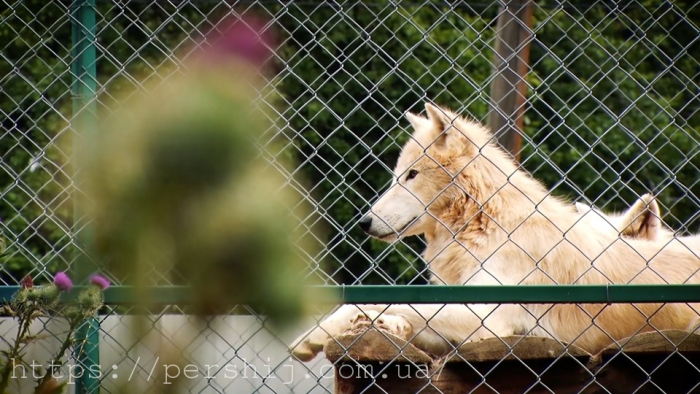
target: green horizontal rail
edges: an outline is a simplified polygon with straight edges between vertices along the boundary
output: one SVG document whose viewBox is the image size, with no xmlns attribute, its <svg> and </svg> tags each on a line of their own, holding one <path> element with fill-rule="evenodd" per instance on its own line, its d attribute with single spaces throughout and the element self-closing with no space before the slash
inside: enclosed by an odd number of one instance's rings
<svg viewBox="0 0 700 394">
<path fill-rule="evenodd" d="M 317 303 L 333 303 L 339 301 L 346 303 L 380 303 L 384 304 L 401 303 L 580 303 L 657 303 L 680 302 L 700 302 L 700 285 L 696 284 L 656 284 L 652 285 L 508 285 L 470 286 L 404 285 L 322 286 L 317 288 L 330 290 L 325 298 L 318 298 Z M 188 304 L 191 298 L 190 288 L 183 286 L 151 287 L 150 301 L 154 304 L 167 305 Z M 105 291 L 105 302 L 110 305 L 134 305 L 139 304 L 136 294 L 130 286 L 113 286 Z M 8 302 L 19 286 L 1 286 L 0 291 L 0 302 Z M 81 287 L 76 287 L 66 296 L 70 299 L 79 291 Z M 256 304 L 255 300 L 240 300 L 240 304 Z"/>
</svg>

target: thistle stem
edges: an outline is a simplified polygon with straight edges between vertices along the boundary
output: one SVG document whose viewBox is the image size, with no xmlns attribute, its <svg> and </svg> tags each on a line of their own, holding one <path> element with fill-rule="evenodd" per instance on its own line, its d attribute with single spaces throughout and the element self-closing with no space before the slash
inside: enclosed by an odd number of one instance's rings
<svg viewBox="0 0 700 394">
<path fill-rule="evenodd" d="M 19 320 L 20 325 L 13 345 L 7 357 L 7 363 L 4 368 L 0 380 L 0 394 L 4 394 L 8 386 L 11 372 L 14 368 L 16 360 L 20 353 L 20 346 L 24 337 L 28 331 L 32 321 L 32 317 L 37 307 L 30 307 L 24 314 L 20 315 Z"/>
<path fill-rule="evenodd" d="M 44 375 L 37 386 L 37 391 L 47 382 L 49 378 L 53 376 L 54 367 L 56 363 L 62 360 L 65 353 L 73 342 L 73 338 L 75 330 L 79 325 L 82 319 L 76 319 L 71 322 L 69 326 L 68 333 L 59 350 L 54 356 L 51 361 Z"/>
</svg>

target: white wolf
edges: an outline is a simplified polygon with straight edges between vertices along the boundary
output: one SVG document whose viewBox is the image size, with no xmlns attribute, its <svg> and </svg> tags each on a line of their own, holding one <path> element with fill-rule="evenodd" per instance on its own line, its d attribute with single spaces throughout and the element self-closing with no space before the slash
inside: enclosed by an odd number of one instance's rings
<svg viewBox="0 0 700 394">
<path fill-rule="evenodd" d="M 493 136 L 482 125 L 426 103 L 427 118 L 412 114 L 406 115 L 414 130 L 413 136 L 403 148 L 394 171 L 393 183 L 361 221 L 360 226 L 373 237 L 389 242 L 412 235 L 425 235 L 427 247 L 423 255 L 430 269 L 433 283 L 456 285 L 493 285 L 647 283 L 699 283 L 700 259 L 675 240 L 661 241 L 622 238 L 612 226 L 597 226 L 595 221 L 581 219 L 573 204 L 550 195 L 543 184 L 518 167 L 503 150 L 492 142 Z M 293 343 L 291 352 L 301 360 L 312 360 L 329 339 L 349 329 L 372 325 L 400 337 L 433 354 L 441 354 L 466 341 L 491 336 L 504 336 L 520 333 L 554 337 L 594 353 L 614 341 L 642 331 L 657 329 L 686 329 L 697 315 L 688 304 L 663 304 L 508 305 L 417 304 L 413 305 L 345 305 Z"/>
</svg>

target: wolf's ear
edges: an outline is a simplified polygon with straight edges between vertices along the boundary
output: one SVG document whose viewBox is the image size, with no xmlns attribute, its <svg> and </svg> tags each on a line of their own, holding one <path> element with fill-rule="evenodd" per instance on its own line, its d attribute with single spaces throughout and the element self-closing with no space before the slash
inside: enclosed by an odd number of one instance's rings
<svg viewBox="0 0 700 394">
<path fill-rule="evenodd" d="M 655 240 L 659 233 L 660 228 L 662 224 L 660 219 L 661 215 L 660 207 L 655 199 L 651 194 L 647 193 L 642 196 L 624 214 L 621 222 L 622 228 L 620 229 L 623 235 L 650 240 Z"/>
<path fill-rule="evenodd" d="M 424 127 L 428 124 L 429 124 L 429 120 L 421 116 L 414 114 L 410 112 L 407 112 L 405 116 L 406 118 L 410 123 L 414 130 L 417 130 Z"/>
<path fill-rule="evenodd" d="M 430 127 L 428 128 L 429 132 L 425 135 L 429 141 L 439 148 L 442 149 L 448 148 L 453 155 L 473 155 L 477 153 L 474 148 L 477 146 L 481 147 L 487 144 L 490 138 L 489 133 L 479 124 L 475 122 L 466 120 L 449 110 L 440 108 L 427 102 L 425 106 Z"/>
<path fill-rule="evenodd" d="M 452 116 L 443 110 L 434 105 L 430 103 L 426 103 L 425 107 L 428 118 L 432 123 L 438 133 L 442 132 L 450 126 L 451 126 L 454 120 Z"/>
<path fill-rule="evenodd" d="M 644 194 L 641 198 L 642 200 L 647 202 L 648 206 L 648 209 L 658 218 L 662 217 L 661 216 L 661 212 L 660 207 L 657 201 L 654 197 L 654 196 L 648 193 Z"/>
<path fill-rule="evenodd" d="M 455 131 L 453 124 L 456 119 L 456 116 L 430 103 L 426 103 L 425 107 L 431 127 L 430 128 L 431 132 L 430 139 L 438 147 L 444 147 L 452 145 L 462 139 L 455 139 L 452 135 Z"/>
<path fill-rule="evenodd" d="M 591 210 L 591 207 L 588 205 L 584 203 L 579 202 L 575 202 L 575 206 L 578 213 L 582 214 L 587 212 Z"/>
</svg>

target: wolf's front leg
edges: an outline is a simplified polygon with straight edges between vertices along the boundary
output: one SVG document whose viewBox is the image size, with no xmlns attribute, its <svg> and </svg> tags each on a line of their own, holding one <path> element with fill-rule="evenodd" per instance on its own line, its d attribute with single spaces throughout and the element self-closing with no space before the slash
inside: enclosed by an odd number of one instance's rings
<svg viewBox="0 0 700 394">
<path fill-rule="evenodd" d="M 374 327 L 392 334 L 431 354 L 442 355 L 467 341 L 476 340 L 487 337 L 512 335 L 519 327 L 519 322 L 523 319 L 516 306 L 505 305 L 498 307 L 494 305 L 433 304 L 398 304 L 394 305 L 344 305 L 324 321 L 298 338 L 291 347 L 294 356 L 303 361 L 310 361 L 319 353 L 330 338 L 337 336 L 350 329 Z"/>
<path fill-rule="evenodd" d="M 360 315 L 364 316 L 364 310 L 381 310 L 387 307 L 382 305 L 357 305 L 347 304 L 342 306 L 327 318 L 314 327 L 297 338 L 290 347 L 292 354 L 298 359 L 305 362 L 310 361 L 316 357 L 318 353 L 322 351 L 328 340 L 341 334 L 347 330 L 352 328 L 357 322 Z"/>
<path fill-rule="evenodd" d="M 353 320 L 355 326 L 364 324 L 368 326 L 371 322 L 366 318 L 371 318 L 377 328 L 391 333 L 409 342 L 420 349 L 434 355 L 443 355 L 468 341 L 472 341 L 495 336 L 509 336 L 521 331 L 534 324 L 534 319 L 521 307 L 517 305 L 504 305 L 424 304 L 416 304 L 412 305 L 398 304 L 385 307 L 378 316 L 374 316 L 375 312 L 367 312 L 362 315 L 357 314 Z"/>
</svg>

